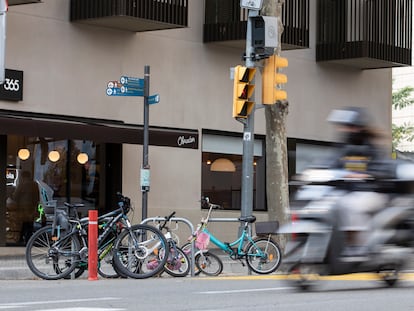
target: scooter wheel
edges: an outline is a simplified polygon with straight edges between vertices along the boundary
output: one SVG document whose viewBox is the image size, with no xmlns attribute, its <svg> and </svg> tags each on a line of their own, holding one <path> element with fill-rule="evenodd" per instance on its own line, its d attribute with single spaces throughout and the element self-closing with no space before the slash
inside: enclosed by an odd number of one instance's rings
<svg viewBox="0 0 414 311">
<path fill-rule="evenodd" d="M 311 288 L 315 287 L 316 283 L 319 278 L 319 276 L 315 271 L 311 265 L 298 264 L 291 269 L 290 270 L 290 278 L 293 282 L 293 285 L 298 289 L 303 291 L 307 291 L 313 289 Z"/>
<path fill-rule="evenodd" d="M 391 287 L 395 285 L 399 279 L 399 274 L 398 270 L 394 269 L 389 269 L 391 270 L 383 270 L 379 272 L 380 276 L 385 283 L 389 286 Z"/>
</svg>

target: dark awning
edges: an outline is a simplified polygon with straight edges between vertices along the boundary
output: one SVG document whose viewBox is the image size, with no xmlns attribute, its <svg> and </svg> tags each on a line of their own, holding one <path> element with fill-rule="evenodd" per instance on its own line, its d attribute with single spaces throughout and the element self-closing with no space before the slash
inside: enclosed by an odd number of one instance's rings
<svg viewBox="0 0 414 311">
<path fill-rule="evenodd" d="M 72 117 L 42 114 L 33 114 L 25 113 L 13 114 L 7 111 L 0 111 L 0 135 L 17 135 L 37 137 L 47 137 L 59 139 L 70 139 L 89 140 L 104 143 L 114 143 L 143 144 L 143 125 L 126 124 L 120 121 Z M 155 127 L 149 126 L 149 144 L 151 145 L 198 149 L 198 130 Z"/>
</svg>

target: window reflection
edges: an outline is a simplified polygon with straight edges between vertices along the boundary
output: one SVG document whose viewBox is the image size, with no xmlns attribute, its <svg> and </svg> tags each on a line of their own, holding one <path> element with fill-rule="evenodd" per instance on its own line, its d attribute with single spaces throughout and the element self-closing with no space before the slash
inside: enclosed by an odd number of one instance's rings
<svg viewBox="0 0 414 311">
<path fill-rule="evenodd" d="M 73 140 L 61 140 L 45 137 L 27 137 L 8 135 L 7 140 L 7 158 L 6 181 L 7 196 L 6 207 L 6 241 L 8 245 L 24 245 L 33 231 L 33 222 L 39 217 L 38 206 L 39 202 L 44 204 L 48 201 L 53 201 L 60 205 L 66 202 L 86 204 L 81 211 L 82 216 L 86 215 L 88 210 L 97 208 L 99 204 L 99 182 L 100 164 L 98 159 L 99 147 L 93 141 Z M 52 150 L 60 156 L 56 159 L 50 160 L 49 155 Z M 83 154 L 82 161 L 78 161 L 79 154 Z"/>
<path fill-rule="evenodd" d="M 231 210 L 241 210 L 241 194 L 242 172 L 242 155 L 237 155 L 207 152 L 203 152 L 202 157 L 202 195 L 209 198 L 212 203 L 221 205 L 224 209 Z M 263 211 L 267 210 L 265 202 L 265 194 L 264 181 L 265 177 L 264 170 L 264 164 L 263 157 L 254 157 L 253 195 L 253 210 L 258 211 Z M 230 170 L 223 169 L 223 171 L 211 171 L 211 165 L 218 159 L 223 159 L 230 160 L 234 165 L 236 169 L 234 173 Z"/>
</svg>

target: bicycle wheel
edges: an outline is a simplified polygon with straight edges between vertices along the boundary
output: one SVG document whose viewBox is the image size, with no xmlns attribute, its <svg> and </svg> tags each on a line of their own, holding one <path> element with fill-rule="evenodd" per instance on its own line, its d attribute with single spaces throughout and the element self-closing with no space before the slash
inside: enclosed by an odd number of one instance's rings
<svg viewBox="0 0 414 311">
<path fill-rule="evenodd" d="M 183 277 L 187 275 L 189 273 L 190 269 L 190 262 L 188 257 L 181 248 L 177 247 L 178 246 L 172 247 L 170 247 L 170 253 L 169 253 L 167 261 L 164 267 L 164 271 L 170 275 L 176 277 Z"/>
<path fill-rule="evenodd" d="M 279 266 L 281 262 L 281 256 L 282 258 L 280 247 L 272 239 L 262 238 L 256 238 L 253 242 L 248 244 L 246 248 L 246 261 L 250 269 L 259 274 L 268 274 L 274 272 Z"/>
<path fill-rule="evenodd" d="M 208 251 L 200 251 L 196 254 L 195 259 L 195 264 L 198 270 L 209 276 L 217 276 L 222 272 L 223 268 L 223 263 L 220 258 L 216 255 Z"/>
<path fill-rule="evenodd" d="M 128 277 L 139 279 L 149 278 L 150 277 L 158 274 L 162 271 L 167 260 L 169 251 L 168 244 L 163 234 L 156 228 L 148 225 L 138 224 L 126 229 L 118 236 L 115 242 L 114 249 L 114 254 L 113 258 L 116 269 L 118 269 L 120 273 Z"/>
<path fill-rule="evenodd" d="M 80 244 L 78 238 L 73 235 L 60 238 L 57 242 L 52 240 L 52 226 L 47 226 L 36 231 L 29 240 L 26 246 L 25 256 L 29 269 L 37 276 L 43 279 L 50 280 L 55 280 L 63 278 L 69 275 L 78 265 L 78 253 L 80 249 Z"/>
<path fill-rule="evenodd" d="M 113 248 L 114 244 L 115 236 L 113 236 L 108 242 L 105 246 L 98 250 L 99 254 L 98 255 L 98 271 L 99 275 L 105 278 L 117 278 L 121 276 L 123 276 L 122 275 L 116 267 L 113 260 L 113 256 L 114 252 Z"/>
</svg>

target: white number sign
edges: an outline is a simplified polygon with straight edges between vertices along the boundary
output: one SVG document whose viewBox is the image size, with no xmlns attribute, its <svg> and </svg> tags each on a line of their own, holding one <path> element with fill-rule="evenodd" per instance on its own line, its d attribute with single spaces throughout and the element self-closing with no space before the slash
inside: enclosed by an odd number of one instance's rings
<svg viewBox="0 0 414 311">
<path fill-rule="evenodd" d="M 20 89 L 20 81 L 17 79 L 12 79 L 6 78 L 4 83 L 3 86 L 6 91 L 13 91 L 18 92 Z"/>
</svg>

